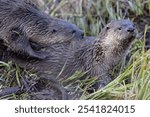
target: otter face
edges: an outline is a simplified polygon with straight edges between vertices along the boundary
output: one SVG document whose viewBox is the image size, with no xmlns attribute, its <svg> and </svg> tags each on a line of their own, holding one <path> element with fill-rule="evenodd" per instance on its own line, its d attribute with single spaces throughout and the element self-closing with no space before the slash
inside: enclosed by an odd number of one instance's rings
<svg viewBox="0 0 150 117">
<path fill-rule="evenodd" d="M 33 23 L 36 21 L 30 22 L 32 25 L 27 24 L 27 26 L 23 27 L 24 29 L 24 31 L 30 39 L 30 41 L 34 42 L 40 44 L 38 45 L 47 46 L 56 43 L 66 42 L 67 41 L 71 41 L 73 39 L 77 40 L 79 39 L 83 39 L 84 35 L 83 31 L 82 31 L 75 25 L 64 20 L 59 19 L 55 18 L 53 18 L 47 17 L 49 18 L 45 20 L 44 21 L 42 17 L 41 19 L 37 21 L 36 25 Z M 35 19 L 36 20 L 39 18 Z"/>
<path fill-rule="evenodd" d="M 108 24 L 106 26 L 103 31 L 105 32 L 105 42 L 106 40 L 108 44 L 109 42 L 112 43 L 112 42 L 119 43 L 129 43 L 133 41 L 136 35 L 136 29 L 133 23 L 129 20 L 120 20 L 116 21 L 112 21 Z"/>
</svg>

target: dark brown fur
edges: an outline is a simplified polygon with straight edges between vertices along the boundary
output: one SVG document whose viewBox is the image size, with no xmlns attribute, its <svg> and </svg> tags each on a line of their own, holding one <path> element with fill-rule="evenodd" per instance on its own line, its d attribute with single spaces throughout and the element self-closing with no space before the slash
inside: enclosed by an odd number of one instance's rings
<svg viewBox="0 0 150 117">
<path fill-rule="evenodd" d="M 41 51 L 39 52 L 44 52 L 48 53 L 48 57 L 46 59 L 42 60 L 38 60 L 34 59 L 32 60 L 22 59 L 14 54 L 9 55 L 8 57 L 4 53 L 4 59 L 5 61 L 7 57 L 8 59 L 8 60 L 12 60 L 20 65 L 21 67 L 29 69 L 33 69 L 39 71 L 49 74 L 49 77 L 54 78 L 66 78 L 72 75 L 76 71 L 80 71 L 87 72 L 88 75 L 92 77 L 95 76 L 99 79 L 99 87 L 104 86 L 113 79 L 111 79 L 108 72 L 113 69 L 113 67 L 117 65 L 126 55 L 135 37 L 136 33 L 135 28 L 132 22 L 128 20 L 120 20 L 118 21 L 113 21 L 108 24 L 102 31 L 98 37 L 85 37 L 84 39 L 76 41 L 75 40 L 58 43 L 52 45 L 39 50 Z"/>
<path fill-rule="evenodd" d="M 74 39 L 82 39 L 83 37 L 83 32 L 73 24 L 70 23 L 64 20 L 55 18 L 48 16 L 46 13 L 42 12 L 32 1 L 34 0 L 0 0 L 0 38 L 3 42 L 3 44 L 9 48 L 11 50 L 17 53 L 25 53 L 31 57 L 43 59 L 47 56 L 45 53 L 42 53 L 38 52 L 31 47 L 31 43 L 37 44 L 41 46 L 48 46 L 55 43 L 59 43 L 70 40 Z"/>
</svg>

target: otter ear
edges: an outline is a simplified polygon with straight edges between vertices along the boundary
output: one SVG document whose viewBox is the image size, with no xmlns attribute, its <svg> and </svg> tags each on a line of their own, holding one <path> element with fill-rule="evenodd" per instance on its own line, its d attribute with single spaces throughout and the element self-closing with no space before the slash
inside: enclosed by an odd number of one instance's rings
<svg viewBox="0 0 150 117">
<path fill-rule="evenodd" d="M 29 41 L 28 37 L 24 34 L 20 32 L 21 31 L 17 29 L 13 29 L 10 34 L 11 34 L 9 38 L 9 42 L 8 46 L 10 49 L 11 50 L 16 53 L 19 54 L 26 56 L 29 58 L 31 57 L 32 58 L 42 59 L 46 58 L 47 54 L 43 52 L 40 52 L 35 50 L 31 47 L 31 43 Z"/>
<path fill-rule="evenodd" d="M 25 42 L 27 41 L 26 40 L 19 42 L 17 42 L 19 41 L 15 42 L 15 51 L 14 49 L 15 52 L 20 54 L 23 55 L 25 56 L 23 57 L 32 58 L 41 59 L 45 59 L 47 57 L 47 53 L 43 52 L 41 52 L 34 50 L 31 46 L 29 42 Z"/>
</svg>

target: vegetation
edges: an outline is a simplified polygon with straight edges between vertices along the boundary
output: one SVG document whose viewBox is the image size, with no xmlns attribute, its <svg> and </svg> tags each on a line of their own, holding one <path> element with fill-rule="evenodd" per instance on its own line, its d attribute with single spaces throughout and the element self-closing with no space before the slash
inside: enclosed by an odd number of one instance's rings
<svg viewBox="0 0 150 117">
<path fill-rule="evenodd" d="M 82 79 L 80 78 L 85 74 L 78 71 L 72 76 L 66 79 L 62 79 L 60 82 L 64 85 L 65 88 L 69 88 L 72 92 L 76 91 L 81 93 L 80 99 L 131 99 L 150 100 L 150 50 L 146 49 L 146 40 L 149 39 L 146 35 L 150 28 L 149 20 L 148 15 L 150 12 L 150 1 L 148 0 L 88 0 L 63 0 L 56 4 L 52 3 L 52 0 L 45 0 L 45 4 L 43 8 L 46 12 L 53 16 L 59 17 L 70 21 L 74 23 L 84 31 L 86 35 L 90 35 L 94 36 L 98 35 L 103 27 L 107 23 L 111 20 L 128 18 L 132 20 L 136 25 L 138 29 L 140 37 L 140 40 L 136 40 L 129 52 L 126 60 L 119 65 L 114 69 L 112 74 L 115 79 L 103 88 L 98 90 L 91 94 L 86 91 L 96 82 L 96 78 L 92 78 Z M 21 86 L 21 80 L 25 78 L 32 79 L 37 79 L 37 76 L 33 72 L 20 69 L 17 65 L 15 65 L 10 62 L 6 63 L 1 61 L 0 64 L 1 67 L 0 72 L 0 88 L 10 87 L 15 86 Z M 20 95 L 11 95 L 3 97 L 0 97 L 2 99 L 26 99 L 28 95 L 27 93 L 23 93 Z"/>
</svg>

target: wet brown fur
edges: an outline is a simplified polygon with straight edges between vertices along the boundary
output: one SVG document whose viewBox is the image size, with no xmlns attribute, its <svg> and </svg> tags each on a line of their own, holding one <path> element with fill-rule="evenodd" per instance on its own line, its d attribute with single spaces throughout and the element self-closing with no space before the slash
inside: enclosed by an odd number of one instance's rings
<svg viewBox="0 0 150 117">
<path fill-rule="evenodd" d="M 43 59 L 47 56 L 46 53 L 41 53 L 36 50 L 33 49 L 31 43 L 34 43 L 34 45 L 40 45 L 40 47 L 50 46 L 50 45 L 55 43 L 59 43 L 72 40 L 75 39 L 82 39 L 83 37 L 83 32 L 75 25 L 68 22 L 64 20 L 51 17 L 39 9 L 37 5 L 33 2 L 35 0 L 0 0 L 0 38 L 3 42 L 3 44 L 9 48 L 11 50 L 17 53 L 23 53 L 23 55 L 28 55 L 31 57 Z"/>
<path fill-rule="evenodd" d="M 87 75 L 92 76 L 90 77 L 96 76 L 99 80 L 99 87 L 105 86 L 106 84 L 112 80 L 110 76 L 109 75 L 109 70 L 112 70 L 114 66 L 116 66 L 126 55 L 135 37 L 136 33 L 135 28 L 132 22 L 128 20 L 121 20 L 117 21 L 113 21 L 106 25 L 98 37 L 84 37 L 84 39 L 76 41 L 75 40 L 59 43 L 54 44 L 48 47 L 47 47 L 40 49 L 40 52 L 44 52 L 48 53 L 48 57 L 46 59 L 42 60 L 38 60 L 34 59 L 30 60 L 26 59 L 22 59 L 18 56 L 12 53 L 7 57 L 7 54 L 3 54 L 4 60 L 12 60 L 20 65 L 21 67 L 29 69 L 33 69 L 39 72 L 40 71 L 49 74 L 49 77 L 54 78 L 60 79 L 61 78 L 66 78 L 70 76 L 76 72 L 74 71 L 80 71 L 87 72 Z"/>
</svg>

